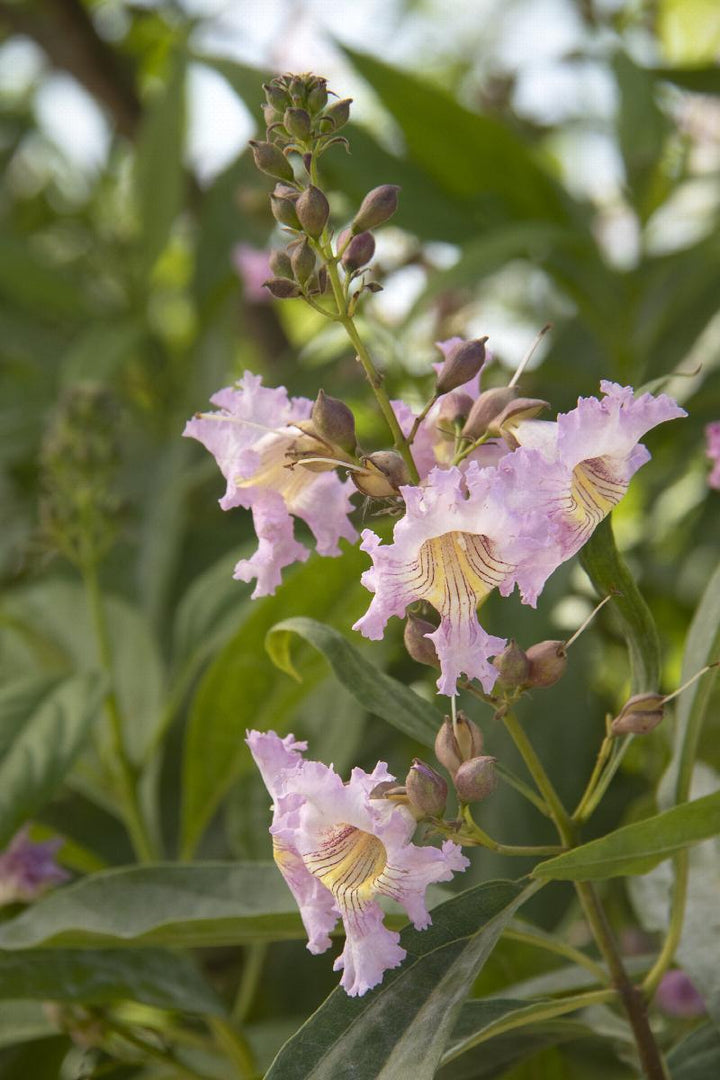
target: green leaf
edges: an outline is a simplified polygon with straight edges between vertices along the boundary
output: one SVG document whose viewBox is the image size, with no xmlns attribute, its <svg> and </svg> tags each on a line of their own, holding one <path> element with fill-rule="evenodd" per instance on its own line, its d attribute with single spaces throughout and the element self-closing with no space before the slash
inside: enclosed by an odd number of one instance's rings
<svg viewBox="0 0 720 1080">
<path fill-rule="evenodd" d="M 409 158 L 424 169 L 445 191 L 461 198 L 482 198 L 488 221 L 506 218 L 539 219 L 565 223 L 571 219 L 570 200 L 511 130 L 494 118 L 473 113 L 458 104 L 446 91 L 364 53 L 345 48 L 345 53 L 359 73 L 369 82 L 400 126 L 406 141 Z"/>
<path fill-rule="evenodd" d="M 0 851 L 4 848 L 20 826 L 49 800 L 83 748 L 105 690 L 104 680 L 97 673 L 73 676 L 61 682 L 38 701 L 36 707 L 26 714 L 23 725 L 15 729 L 15 735 L 0 764 Z"/>
<path fill-rule="evenodd" d="M 19 736 L 29 717 L 36 712 L 46 698 L 63 680 L 59 677 L 27 676 L 8 683 L 0 688 L 0 761 L 11 748 L 15 740 Z"/>
<path fill-rule="evenodd" d="M 184 188 L 183 153 L 185 125 L 185 91 L 186 55 L 182 49 L 177 49 L 171 57 L 168 72 L 162 87 L 146 108 L 137 141 L 135 187 L 140 221 L 143 269 L 148 274 L 167 244 L 172 226 L 183 205 Z"/>
<path fill-rule="evenodd" d="M 301 939 L 306 936 L 297 907 L 274 863 L 241 863 L 163 864 L 155 866 L 137 866 L 102 871 L 49 894 L 10 921 L 0 924 L 0 950 L 21 950 L 40 947 L 144 947 L 155 945 L 198 947 L 227 945 L 266 940 Z"/>
<path fill-rule="evenodd" d="M 0 1012 L 0 1048 L 23 1042 L 33 1041 L 58 1034 L 57 1028 L 51 1024 L 41 1003 L 30 1000 L 19 1000 L 17 1001 L 5 1001 Z"/>
<path fill-rule="evenodd" d="M 429 1080 L 433 1077 L 462 1001 L 512 915 L 534 890 L 509 882 L 491 882 L 472 888 L 435 909 L 431 928 L 421 932 L 408 927 L 400 937 L 408 956 L 399 968 L 385 972 L 382 984 L 360 998 L 350 998 L 338 987 L 281 1051 L 267 1074 L 267 1080 L 392 1080 Z"/>
<path fill-rule="evenodd" d="M 625 167 L 627 182 L 633 201 L 644 221 L 663 199 L 665 194 L 663 181 L 658 168 L 670 125 L 655 101 L 656 82 L 647 71 L 635 64 L 627 54 L 619 52 L 614 56 L 613 67 L 620 94 L 620 106 L 617 119 L 618 136 Z"/>
<path fill-rule="evenodd" d="M 28 950 L 20 953 L 0 952 L 0 999 L 23 999 L 68 1001 L 92 1004 L 108 1004 L 121 999 L 133 1000 L 161 1008 L 182 1010 L 205 1014 L 223 1014 L 224 1007 L 189 958 L 164 950 L 150 949 L 134 954 L 115 950 Z"/>
<path fill-rule="evenodd" d="M 603 837 L 536 865 L 532 872 L 533 877 L 543 879 L 570 880 L 593 880 L 631 874 L 644 874 L 666 858 L 691 845 L 714 836 L 720 831 L 720 791 L 678 806 L 647 819 L 621 828 Z"/>
<path fill-rule="evenodd" d="M 705 1024 L 693 1032 L 672 1049 L 666 1057 L 672 1080 L 707 1080 L 720 1074 L 720 1033 L 714 1024 Z"/>
<path fill-rule="evenodd" d="M 224 555 L 205 571 L 196 577 L 183 596 L 178 606 L 173 625 L 172 642 L 173 661 L 176 667 L 196 666 L 229 638 L 232 633 L 248 614 L 249 598 L 234 585 L 232 577 L 233 569 L 240 556 L 237 550 L 228 555 Z"/>
<path fill-rule="evenodd" d="M 720 94 L 720 69 L 716 64 L 690 67 L 656 67 L 648 69 L 649 74 L 660 80 L 668 81 L 684 89 L 703 94 Z"/>
<path fill-rule="evenodd" d="M 612 594 L 613 598 L 609 606 L 616 612 L 629 652 L 632 694 L 658 690 L 660 675 L 660 650 L 658 633 L 651 613 L 630 572 L 616 548 L 610 515 L 601 522 L 581 552 L 582 565 L 600 597 Z"/>
<path fill-rule="evenodd" d="M 185 856 L 191 854 L 212 815 L 232 783 L 251 767 L 251 759 L 244 742 L 245 728 L 281 728 L 288 723 L 291 709 L 307 694 L 321 674 L 320 668 L 301 685 L 280 678 L 262 647 L 267 631 L 287 612 L 306 610 L 309 595 L 318 614 L 329 617 L 334 610 L 341 622 L 351 621 L 354 609 L 359 614 L 366 601 L 366 595 L 359 584 L 361 570 L 365 567 L 366 557 L 356 548 L 350 548 L 338 559 L 314 558 L 290 572 L 276 596 L 251 603 L 242 625 L 204 674 L 192 704 L 186 735 L 183 772 L 182 849 Z M 237 590 L 238 599 L 248 592 L 229 579 L 227 585 L 229 591 Z"/>
<path fill-rule="evenodd" d="M 557 1046 L 569 1041 L 587 1037 L 592 1034 L 592 1029 L 580 1022 L 569 1020 L 556 1020 L 530 1025 L 518 1030 L 494 1036 L 490 1041 L 480 1043 L 439 1069 L 435 1080 L 489 1080 L 510 1075 L 516 1076 L 515 1072 L 509 1074 L 507 1070 L 512 1066 L 516 1065 L 545 1048 Z"/>
<path fill-rule="evenodd" d="M 290 647 L 292 635 L 298 635 L 324 655 L 339 680 L 363 707 L 413 738 L 431 747 L 443 718 L 439 711 L 406 686 L 380 671 L 365 659 L 355 647 L 339 632 L 313 619 L 299 617 L 278 622 L 267 634 L 266 647 L 273 661 L 279 668 L 295 678 L 300 678 L 291 660 Z"/>
</svg>

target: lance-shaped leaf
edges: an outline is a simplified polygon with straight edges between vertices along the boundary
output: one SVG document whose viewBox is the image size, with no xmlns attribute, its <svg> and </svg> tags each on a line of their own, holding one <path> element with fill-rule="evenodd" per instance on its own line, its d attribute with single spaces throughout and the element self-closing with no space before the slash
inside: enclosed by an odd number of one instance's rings
<svg viewBox="0 0 720 1080">
<path fill-rule="evenodd" d="M 291 660 L 290 645 L 292 635 L 298 635 L 324 655 L 339 680 L 365 709 L 385 720 L 406 734 L 431 747 L 443 718 L 437 709 L 403 684 L 380 671 L 366 660 L 361 654 L 342 634 L 330 627 L 310 618 L 299 617 L 278 622 L 269 632 L 266 638 L 266 647 L 275 664 L 296 679 L 300 678 Z"/>
<path fill-rule="evenodd" d="M 531 873 L 538 879 L 580 880 L 593 880 L 631 874 L 645 874 L 660 862 L 684 848 L 716 835 L 720 830 L 720 791 L 676 807 L 647 819 L 621 828 L 604 837 L 537 864 Z"/>
<path fill-rule="evenodd" d="M 386 972 L 381 985 L 360 998 L 350 998 L 338 987 L 281 1051 L 267 1074 L 267 1080 L 386 1080 L 411 1077 L 415 1080 L 429 1080 L 434 1076 L 461 1005 L 477 975 L 515 911 L 534 891 L 534 885 L 524 888 L 513 882 L 489 882 L 469 890 L 434 909 L 432 927 L 422 932 L 409 928 L 402 933 L 401 943 L 409 954 L 399 968 Z"/>
<path fill-rule="evenodd" d="M 671 1050 L 667 1057 L 667 1063 L 673 1080 L 707 1080 L 720 1074 L 720 1033 L 714 1024 L 706 1024 L 694 1031 Z"/>
</svg>

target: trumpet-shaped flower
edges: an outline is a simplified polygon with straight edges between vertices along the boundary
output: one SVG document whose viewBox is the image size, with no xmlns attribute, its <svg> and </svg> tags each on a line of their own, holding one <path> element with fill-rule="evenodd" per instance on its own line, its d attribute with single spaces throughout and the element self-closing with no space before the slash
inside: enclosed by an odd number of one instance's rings
<svg viewBox="0 0 720 1080">
<path fill-rule="evenodd" d="M 339 555 L 338 539 L 355 540 L 357 535 L 347 516 L 351 511 L 350 494 L 354 489 L 348 481 L 341 481 L 334 471 L 314 472 L 301 465 L 293 465 L 289 456 L 307 438 L 296 425 L 310 417 L 312 402 L 304 398 L 289 398 L 284 387 L 272 388 L 262 387 L 262 377 L 246 372 L 236 386 L 220 390 L 211 399 L 219 411 L 197 416 L 187 423 L 184 434 L 201 442 L 213 455 L 228 485 L 220 503 L 222 508 L 244 507 L 252 510 L 255 529 L 259 542 L 257 551 L 251 558 L 238 562 L 233 576 L 242 581 L 258 580 L 252 597 L 272 594 L 280 583 L 282 569 L 296 561 L 304 561 L 309 555 L 308 549 L 294 538 L 293 516 L 304 520 L 314 534 L 318 553 L 330 556 Z"/>
<path fill-rule="evenodd" d="M 363 575 L 363 584 L 375 594 L 367 612 L 353 627 L 372 640 L 380 639 L 390 616 L 404 617 L 408 604 L 421 600 L 431 603 L 440 616 L 439 629 L 427 636 L 434 642 L 441 667 L 439 692 L 453 696 L 460 673 L 479 680 L 489 693 L 499 673 L 489 661 L 505 647 L 505 639 L 488 635 L 477 620 L 477 608 L 496 586 L 505 596 L 517 581 L 532 589 L 534 560 L 549 542 L 549 523 L 538 509 L 516 514 L 505 500 L 504 476 L 499 469 L 483 468 L 471 461 L 464 474 L 459 468 L 433 469 L 424 487 L 402 487 L 407 512 L 395 527 L 392 545 L 383 545 L 372 531 L 364 530 L 362 548 L 371 555 L 374 566 Z"/>
<path fill-rule="evenodd" d="M 34 842 L 30 840 L 27 829 L 23 828 L 15 836 L 6 850 L 0 854 L 0 905 L 18 902 L 30 902 L 36 899 L 51 887 L 67 880 L 69 876 L 56 862 L 55 855 L 63 843 L 61 839 L 53 839 L 42 842 Z"/>
<path fill-rule="evenodd" d="M 350 996 L 362 995 L 381 981 L 384 971 L 399 966 L 406 954 L 399 944 L 399 935 L 385 927 L 377 896 L 385 895 L 402 904 L 417 929 L 427 928 L 431 921 L 424 899 L 428 884 L 447 880 L 470 864 L 457 845 L 447 840 L 441 848 L 416 846 L 410 842 L 417 823 L 408 809 L 383 798 L 371 798 L 372 790 L 381 782 L 394 780 L 382 762 L 369 774 L 355 767 L 347 784 L 331 767 L 302 757 L 307 745 L 290 735 L 282 739 L 273 732 L 249 731 L 246 739 L 273 801 L 272 833 L 275 860 L 298 904 L 308 936 L 308 950 L 317 954 L 330 947 L 330 933 L 340 917 L 346 933 L 345 946 L 333 969 L 343 971 L 341 984 Z"/>
</svg>

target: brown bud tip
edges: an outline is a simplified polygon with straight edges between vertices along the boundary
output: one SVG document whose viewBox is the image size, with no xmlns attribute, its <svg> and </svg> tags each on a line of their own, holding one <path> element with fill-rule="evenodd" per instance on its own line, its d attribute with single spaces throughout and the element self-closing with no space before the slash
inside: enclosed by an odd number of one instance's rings
<svg viewBox="0 0 720 1080">
<path fill-rule="evenodd" d="M 301 228 L 296 209 L 298 198 L 297 192 L 285 185 L 278 184 L 270 196 L 271 211 L 276 221 L 280 224 L 296 230 Z"/>
<path fill-rule="evenodd" d="M 450 350 L 437 377 L 436 388 L 438 394 L 445 394 L 463 385 L 479 374 L 486 358 L 485 342 L 489 339 L 485 338 L 460 342 Z"/>
<path fill-rule="evenodd" d="M 311 417 L 316 432 L 331 445 L 339 447 L 344 451 L 350 454 L 354 453 L 356 445 L 355 424 L 353 413 L 347 405 L 338 399 L 328 396 L 321 388 L 313 405 Z"/>
<path fill-rule="evenodd" d="M 545 688 L 554 685 L 564 675 L 567 665 L 567 656 L 563 641 L 547 640 L 531 646 L 527 651 L 527 656 L 530 666 L 527 685 L 534 688 Z"/>
<path fill-rule="evenodd" d="M 398 195 L 400 188 L 396 185 L 381 185 L 368 193 L 363 200 L 351 226 L 351 230 L 355 235 L 375 228 L 385 223 L 396 212 L 398 205 Z"/>
<path fill-rule="evenodd" d="M 345 270 L 352 272 L 359 269 L 369 263 L 375 252 L 375 240 L 370 232 L 363 232 L 353 237 L 343 254 L 341 261 Z"/>
<path fill-rule="evenodd" d="M 309 236 L 316 239 L 322 234 L 328 219 L 330 210 L 328 201 L 324 193 L 312 184 L 300 195 L 295 205 L 295 209 L 302 228 Z"/>
<path fill-rule="evenodd" d="M 486 798 L 494 792 L 497 786 L 498 780 L 495 768 L 496 758 L 489 756 L 477 756 L 462 763 L 453 777 L 454 784 L 459 800 L 464 803 L 478 802 Z"/>
<path fill-rule="evenodd" d="M 404 644 L 410 656 L 419 663 L 439 669 L 440 665 L 435 646 L 427 635 L 434 633 L 437 628 L 432 623 L 410 613 L 407 620 L 404 632 Z"/>
<path fill-rule="evenodd" d="M 462 431 L 463 436 L 473 440 L 480 438 L 488 432 L 491 423 L 502 411 L 507 405 L 517 397 L 517 391 L 511 387 L 497 387 L 482 392 L 475 401 Z"/>
<path fill-rule="evenodd" d="M 455 727 L 449 717 L 445 717 L 436 737 L 434 748 L 437 759 L 453 777 L 463 762 L 482 754 L 483 746 L 483 736 L 476 724 L 467 718 L 460 710 L 457 714 L 457 721 Z"/>
<path fill-rule="evenodd" d="M 273 278 L 263 283 L 264 287 L 268 289 L 272 296 L 278 299 L 285 299 L 296 298 L 301 295 L 301 291 L 298 285 L 294 282 L 284 278 Z"/>
<path fill-rule="evenodd" d="M 293 181 L 294 175 L 292 167 L 278 146 L 270 142 L 250 141 L 250 145 L 256 167 L 264 173 L 277 179 Z"/>
<path fill-rule="evenodd" d="M 506 686 L 514 688 L 522 687 L 528 683 L 531 666 L 528 656 L 523 649 L 519 647 L 515 641 L 511 639 L 501 654 L 496 656 L 492 662 L 497 669 L 501 680 Z"/>
<path fill-rule="evenodd" d="M 330 122 L 330 130 L 336 131 L 343 127 L 348 121 L 350 114 L 350 108 L 353 99 L 341 99 L 334 102 L 326 108 L 323 114 L 323 120 Z"/>
<path fill-rule="evenodd" d="M 662 722 L 664 715 L 664 696 L 657 693 L 648 692 L 633 696 L 627 701 L 616 718 L 612 721 L 611 728 L 612 735 L 635 734 L 645 734 L 651 731 Z"/>
<path fill-rule="evenodd" d="M 274 276 L 283 278 L 292 279 L 293 275 L 291 260 L 289 254 L 284 250 L 274 250 L 270 253 L 269 260 L 269 264 Z"/>
<path fill-rule="evenodd" d="M 441 775 L 429 765 L 415 758 L 407 775 L 405 785 L 411 809 L 419 817 L 439 817 L 444 811 L 447 799 L 448 789 L 447 783 Z"/>
<path fill-rule="evenodd" d="M 488 428 L 491 434 L 511 435 L 514 429 L 521 421 L 535 418 L 540 412 L 549 407 L 549 403 L 540 399 L 517 398 L 508 403 L 496 417 L 489 423 Z"/>
<path fill-rule="evenodd" d="M 302 141 L 307 140 L 311 133 L 311 119 L 309 114 L 305 109 L 296 107 L 290 107 L 285 110 L 283 117 L 283 124 L 289 135 Z"/>
<path fill-rule="evenodd" d="M 377 498 L 387 498 L 396 496 L 401 486 L 410 482 L 407 466 L 401 455 L 394 451 L 379 451 L 360 459 L 364 468 L 362 472 L 353 471 L 351 477 L 357 488 L 364 494 Z"/>
<path fill-rule="evenodd" d="M 316 258 L 306 238 L 304 238 L 292 248 L 292 252 L 290 258 L 293 275 L 298 282 L 303 286 L 308 280 L 314 271 L 316 262 Z"/>
</svg>

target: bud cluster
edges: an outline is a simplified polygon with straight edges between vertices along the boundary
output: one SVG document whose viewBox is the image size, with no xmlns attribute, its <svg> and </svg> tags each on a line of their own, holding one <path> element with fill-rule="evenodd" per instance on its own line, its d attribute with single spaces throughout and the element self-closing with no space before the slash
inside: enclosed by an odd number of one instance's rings
<svg viewBox="0 0 720 1080">
<path fill-rule="evenodd" d="M 446 717 L 436 737 L 435 744 L 436 757 L 451 775 L 460 802 L 467 803 L 482 801 L 494 792 L 497 786 L 494 757 L 483 754 L 484 741 L 480 729 L 459 710 L 454 723 L 450 718 Z"/>
</svg>

